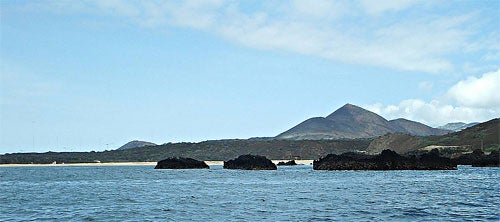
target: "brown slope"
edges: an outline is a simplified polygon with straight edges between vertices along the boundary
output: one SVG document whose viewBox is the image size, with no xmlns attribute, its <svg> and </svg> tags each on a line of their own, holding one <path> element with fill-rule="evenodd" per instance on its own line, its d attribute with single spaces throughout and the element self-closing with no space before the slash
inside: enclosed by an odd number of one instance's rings
<svg viewBox="0 0 500 222">
<path fill-rule="evenodd" d="M 397 133 L 390 133 L 392 134 L 387 134 L 376 139 L 371 142 L 366 151 L 368 154 L 373 155 L 378 154 L 387 149 L 393 150 L 399 154 L 404 154 L 409 152 L 414 151 L 419 149 L 422 143 L 422 139 L 420 137 L 412 136 L 407 134 Z"/>
<path fill-rule="evenodd" d="M 452 131 L 440 129 L 430 127 L 424 124 L 418 122 L 405 119 L 401 118 L 393 120 L 389 120 L 389 126 L 394 130 L 392 131 L 418 136 L 440 135 L 444 135 L 451 132 Z"/>
</svg>

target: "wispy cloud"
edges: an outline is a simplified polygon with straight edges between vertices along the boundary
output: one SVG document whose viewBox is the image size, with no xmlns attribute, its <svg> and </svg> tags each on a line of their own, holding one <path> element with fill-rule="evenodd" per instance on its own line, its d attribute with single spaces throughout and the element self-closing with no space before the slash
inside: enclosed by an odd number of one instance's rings
<svg viewBox="0 0 500 222">
<path fill-rule="evenodd" d="M 464 65 L 452 58 L 456 54 L 471 53 L 478 50 L 483 50 L 484 60 L 499 54 L 498 41 L 479 41 L 472 38 L 477 34 L 484 31 L 477 22 L 479 15 L 473 12 L 455 15 L 442 15 L 425 9 L 434 6 L 427 2 L 407 0 L 403 1 L 324 1 L 320 0 L 310 1 L 266 1 L 246 6 L 246 2 L 217 0 L 205 1 L 146 1 L 88 0 L 75 5 L 66 1 L 43 2 L 43 8 L 66 12 L 80 9 L 80 13 L 98 13 L 108 16 L 118 17 L 142 26 L 159 28 L 169 26 L 194 29 L 213 34 L 235 43 L 250 47 L 267 50 L 280 50 L 325 58 L 348 63 L 378 66 L 401 70 L 435 73 L 452 71 Z M 499 36 L 494 30 L 487 30 L 494 39 Z"/>
<path fill-rule="evenodd" d="M 399 11 L 407 8 L 412 6 L 413 5 L 418 3 L 418 1 L 414 0 L 401 0 L 397 1 L 391 0 L 382 0 L 376 1 L 366 0 L 363 0 L 359 1 L 361 6 L 364 11 L 370 15 L 374 16 L 378 16 L 384 13 L 392 11 Z"/>
</svg>

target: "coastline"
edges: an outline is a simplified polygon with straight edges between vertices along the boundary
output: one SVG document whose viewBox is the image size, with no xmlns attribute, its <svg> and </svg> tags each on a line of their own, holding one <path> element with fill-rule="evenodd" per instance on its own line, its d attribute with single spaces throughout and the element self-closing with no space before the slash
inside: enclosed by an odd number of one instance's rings
<svg viewBox="0 0 500 222">
<path fill-rule="evenodd" d="M 154 166 L 158 163 L 156 162 L 108 162 L 104 163 L 68 163 L 46 164 L 0 164 L 0 167 L 18 167 L 47 166 L 51 167 L 68 166 L 147 166 L 149 165 Z M 294 161 L 298 164 L 308 165 L 312 164 L 313 160 L 296 160 Z M 211 166 L 212 165 L 223 165 L 223 161 L 204 161 L 207 165 Z M 272 160 L 272 162 L 276 164 L 281 161 L 286 162 L 290 160 Z"/>
</svg>

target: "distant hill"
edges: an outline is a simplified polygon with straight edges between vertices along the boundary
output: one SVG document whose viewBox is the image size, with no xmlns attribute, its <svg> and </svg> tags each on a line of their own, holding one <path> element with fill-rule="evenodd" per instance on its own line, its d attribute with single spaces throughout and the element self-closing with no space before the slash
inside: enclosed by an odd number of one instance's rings
<svg viewBox="0 0 500 222">
<path fill-rule="evenodd" d="M 453 123 L 449 123 L 445 125 L 437 127 L 437 128 L 445 130 L 449 130 L 455 132 L 465 129 L 469 127 L 475 126 L 475 125 L 479 124 L 479 122 L 467 123 L 460 122 L 457 122 Z"/>
<path fill-rule="evenodd" d="M 414 153 L 420 150 L 427 150 L 433 148 L 437 148 L 445 151 L 451 154 L 455 152 L 471 152 L 476 149 L 481 149 L 486 152 L 500 149 L 500 119 L 496 118 L 486 122 L 477 124 L 460 131 L 439 136 L 428 136 L 426 137 L 412 136 L 405 134 L 388 134 L 375 139 L 371 142 L 366 151 L 369 154 L 376 154 L 385 149 L 391 149 L 401 154 Z"/>
<path fill-rule="evenodd" d="M 403 133 L 420 136 L 437 135 L 443 135 L 451 131 L 433 128 L 418 122 L 402 119 L 398 119 L 389 121 L 382 117 L 372 112 L 351 104 L 347 104 L 326 117 L 317 117 L 311 118 L 303 122 L 281 134 L 275 137 L 278 139 L 290 139 L 294 140 L 311 139 L 315 140 L 322 139 L 340 139 L 371 138 L 384 135 L 388 133 Z"/>
<path fill-rule="evenodd" d="M 117 149 L 118 150 L 122 150 L 135 148 L 139 147 L 150 146 L 156 146 L 157 144 L 145 141 L 142 141 L 134 140 L 129 142 Z"/>
</svg>

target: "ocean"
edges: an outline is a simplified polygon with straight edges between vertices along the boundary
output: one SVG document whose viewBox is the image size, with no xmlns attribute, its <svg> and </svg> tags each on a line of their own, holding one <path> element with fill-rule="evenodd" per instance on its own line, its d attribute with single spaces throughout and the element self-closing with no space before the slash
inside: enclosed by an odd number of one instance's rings
<svg viewBox="0 0 500 222">
<path fill-rule="evenodd" d="M 225 170 L 219 165 L 207 170 L 154 170 L 152 166 L 46 166 L 0 167 L 0 221 L 375 221 L 463 221 L 467 220 L 482 221 L 500 221 L 500 168 L 475 168 L 460 165 L 457 171 L 313 171 L 311 165 L 279 167 L 277 171 L 255 171 Z"/>
</svg>

